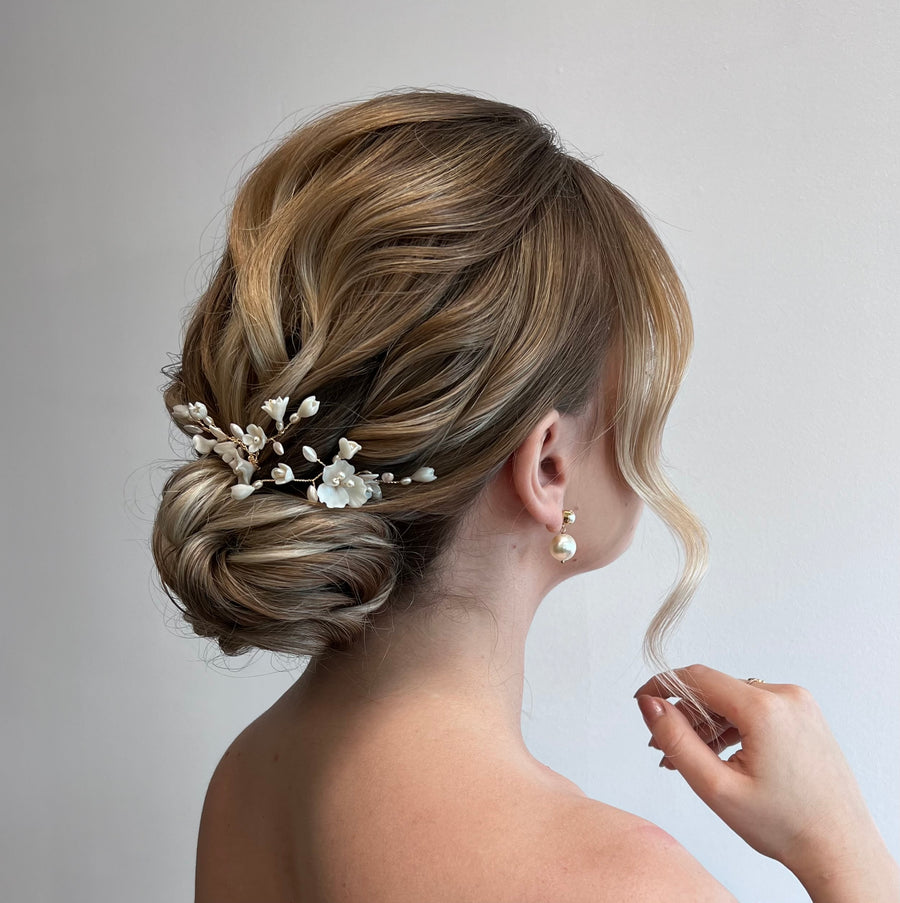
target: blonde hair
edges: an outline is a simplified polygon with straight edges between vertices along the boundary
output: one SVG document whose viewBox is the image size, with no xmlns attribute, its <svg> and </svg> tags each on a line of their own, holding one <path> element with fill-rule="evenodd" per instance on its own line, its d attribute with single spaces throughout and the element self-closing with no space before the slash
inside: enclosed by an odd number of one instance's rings
<svg viewBox="0 0 900 903">
<path fill-rule="evenodd" d="M 470 505 L 549 409 L 579 416 L 597 405 L 604 362 L 617 337 L 624 342 L 614 434 L 618 464 L 624 478 L 669 527 L 685 549 L 685 567 L 647 631 L 645 654 L 661 665 L 661 643 L 688 603 L 707 565 L 705 530 L 671 487 L 659 465 L 663 426 L 690 357 L 693 338 L 688 304 L 672 261 L 634 200 L 585 163 L 564 151 L 554 131 L 521 108 L 476 96 L 433 90 L 403 90 L 334 109 L 292 131 L 243 179 L 234 201 L 224 252 L 210 283 L 190 314 L 179 364 L 167 369 L 166 407 L 202 400 L 217 424 L 260 422 L 260 405 L 270 397 L 316 395 L 323 401 L 317 416 L 286 435 L 284 456 L 269 462 L 263 449 L 259 470 L 287 462 L 299 478 L 319 472 L 301 454 L 302 443 L 331 454 L 342 434 L 362 445 L 353 462 L 359 469 L 405 473 L 426 462 L 440 475 L 434 482 L 384 490 L 384 498 L 336 511 L 308 502 L 304 483 L 272 485 L 240 502 L 229 497 L 235 474 L 214 455 L 179 464 L 167 478 L 154 525 L 151 550 L 165 589 L 198 636 L 212 637 L 229 656 L 257 648 L 308 656 L 347 643 L 364 630 L 372 614 L 403 599 L 430 577 L 441 553 L 453 540 Z"/>
</svg>

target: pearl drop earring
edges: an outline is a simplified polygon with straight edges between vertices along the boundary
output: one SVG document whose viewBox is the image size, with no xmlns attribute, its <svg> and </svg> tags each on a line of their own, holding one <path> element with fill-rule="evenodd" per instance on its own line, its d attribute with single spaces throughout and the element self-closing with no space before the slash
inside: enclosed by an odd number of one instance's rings
<svg viewBox="0 0 900 903">
<path fill-rule="evenodd" d="M 568 525 L 575 522 L 575 512 L 566 508 L 563 512 L 563 523 L 560 532 L 553 537 L 550 546 L 551 555 L 561 563 L 564 563 L 573 557 L 576 551 L 576 542 L 574 538 L 566 532 Z"/>
</svg>

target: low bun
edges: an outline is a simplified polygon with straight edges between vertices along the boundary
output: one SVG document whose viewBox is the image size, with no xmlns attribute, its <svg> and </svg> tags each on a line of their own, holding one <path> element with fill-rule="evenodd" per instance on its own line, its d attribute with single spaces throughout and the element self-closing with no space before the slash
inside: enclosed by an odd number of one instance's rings
<svg viewBox="0 0 900 903">
<path fill-rule="evenodd" d="M 202 458 L 173 472 L 164 486 L 152 541 L 152 553 L 166 592 L 197 635 L 214 639 L 225 655 L 238 655 L 254 648 L 311 657 L 329 648 L 349 644 L 363 629 L 369 615 L 385 605 L 397 583 L 400 562 L 394 530 L 382 516 L 360 508 L 331 509 L 309 502 L 304 496 L 279 492 L 259 493 L 237 502 L 229 494 L 235 475 L 217 459 Z"/>
</svg>

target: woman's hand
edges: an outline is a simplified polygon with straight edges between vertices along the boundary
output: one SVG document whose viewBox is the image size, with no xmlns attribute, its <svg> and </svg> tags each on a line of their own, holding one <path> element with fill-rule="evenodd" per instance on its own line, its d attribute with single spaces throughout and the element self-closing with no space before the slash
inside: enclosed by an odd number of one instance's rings
<svg viewBox="0 0 900 903">
<path fill-rule="evenodd" d="M 783 863 L 805 884 L 812 895 L 825 876 L 832 884 L 837 876 L 854 875 L 874 868 L 888 884 L 878 884 L 893 895 L 883 899 L 900 899 L 897 866 L 890 857 L 862 797 L 856 781 L 814 698 L 805 688 L 788 684 L 749 683 L 701 665 L 695 665 L 674 672 L 693 690 L 714 716 L 714 726 L 710 729 L 689 705 L 665 701 L 670 694 L 656 676 L 634 694 L 653 737 L 650 743 L 664 753 L 663 764 L 678 770 L 701 800 L 754 849 Z M 717 753 L 739 742 L 742 748 L 724 762 Z M 839 895 L 827 899 L 850 899 Z"/>
</svg>

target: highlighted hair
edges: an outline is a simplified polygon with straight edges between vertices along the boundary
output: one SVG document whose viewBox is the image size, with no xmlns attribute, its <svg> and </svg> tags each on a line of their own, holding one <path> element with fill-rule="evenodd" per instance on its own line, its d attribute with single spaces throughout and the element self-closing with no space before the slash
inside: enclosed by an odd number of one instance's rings
<svg viewBox="0 0 900 903">
<path fill-rule="evenodd" d="M 611 347 L 621 339 L 623 352 L 615 419 L 617 464 L 626 481 L 666 523 L 685 550 L 685 568 L 648 629 L 644 650 L 651 663 L 662 666 L 662 642 L 685 608 L 706 569 L 706 533 L 660 470 L 661 432 L 690 356 L 693 338 L 688 304 L 671 260 L 634 200 L 585 163 L 564 151 L 552 129 L 518 107 L 462 93 L 406 89 L 337 108 L 293 130 L 256 165 L 238 188 L 219 265 L 189 318 L 179 363 L 167 371 L 166 406 L 202 400 L 217 424 L 259 422 L 261 404 L 270 397 L 315 395 L 323 401 L 316 418 L 286 441 L 283 461 L 300 477 L 313 476 L 301 444 L 330 451 L 342 435 L 363 445 L 353 465 L 378 473 L 428 462 L 440 478 L 353 508 L 334 512 L 306 502 L 303 483 L 268 488 L 238 503 L 229 498 L 234 476 L 215 456 L 179 464 L 166 480 L 151 543 L 163 586 L 197 634 L 215 638 L 226 655 L 258 648 L 309 656 L 348 643 L 366 629 L 374 613 L 408 599 L 432 576 L 442 551 L 450 546 L 471 504 L 548 410 L 577 415 L 595 410 L 604 389 L 600 376 Z"/>
</svg>

